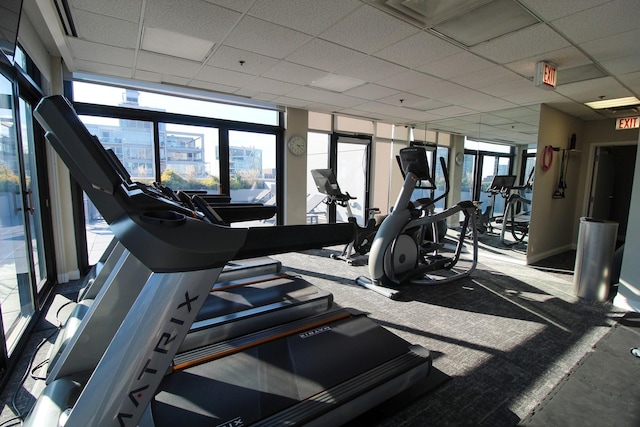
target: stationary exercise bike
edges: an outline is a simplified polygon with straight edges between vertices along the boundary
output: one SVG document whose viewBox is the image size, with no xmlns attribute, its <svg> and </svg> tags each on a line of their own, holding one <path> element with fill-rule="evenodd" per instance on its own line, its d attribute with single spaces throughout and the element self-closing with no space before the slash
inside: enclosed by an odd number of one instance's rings
<svg viewBox="0 0 640 427">
<path fill-rule="evenodd" d="M 418 207 L 411 200 L 414 188 L 436 189 L 435 181 L 431 176 L 425 148 L 417 146 L 402 149 L 399 154 L 401 166 L 405 176 L 403 186 L 392 211 L 381 224 L 373 241 L 369 257 L 369 277 L 361 276 L 355 280 L 358 284 L 391 298 L 397 298 L 399 290 L 393 288 L 399 285 L 447 283 L 470 275 L 476 268 L 478 251 L 475 218 L 475 207 L 471 201 L 462 201 L 444 211 L 436 213 L 434 209 L 435 203 L 445 197 L 449 192 L 448 172 L 443 157 L 440 160 L 445 179 L 445 190 L 443 194 L 429 201 L 423 199 Z M 457 265 L 465 248 L 465 233 L 461 232 L 452 251 L 447 242 L 439 242 L 437 223 L 459 213 L 464 215 L 462 230 L 471 229 L 471 259 L 463 269 Z"/>
<path fill-rule="evenodd" d="M 356 263 L 359 259 L 355 256 L 362 256 L 367 254 L 371 248 L 371 244 L 383 219 L 385 219 L 381 216 L 378 208 L 369 209 L 368 221 L 365 228 L 359 228 L 356 239 L 345 245 L 342 252 L 338 255 L 332 254 L 331 258 L 343 260 L 350 264 Z M 357 220 L 351 209 L 350 201 L 357 199 L 347 192 L 343 193 L 340 188 L 333 170 L 329 169 L 312 169 L 311 173 L 316 185 L 318 192 L 325 195 L 324 203 L 328 205 L 334 205 L 346 208 L 349 222 L 357 224 Z"/>
</svg>

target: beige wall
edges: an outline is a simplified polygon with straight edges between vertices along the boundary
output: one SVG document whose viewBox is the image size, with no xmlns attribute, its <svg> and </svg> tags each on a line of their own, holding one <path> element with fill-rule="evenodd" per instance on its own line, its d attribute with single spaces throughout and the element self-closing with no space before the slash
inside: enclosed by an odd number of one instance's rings
<svg viewBox="0 0 640 427">
<path fill-rule="evenodd" d="M 574 231 L 574 225 L 579 219 L 576 215 L 576 202 L 581 199 L 580 166 L 583 159 L 585 142 L 584 131 L 584 124 L 581 120 L 542 104 L 540 115 L 534 189 L 532 199 L 532 207 L 530 229 L 528 243 L 527 262 L 531 263 L 569 249 L 577 240 Z M 565 192 L 565 198 L 554 200 L 553 195 L 558 186 L 562 159 L 562 151 L 555 151 L 550 169 L 546 171 L 542 171 L 542 158 L 545 146 L 549 145 L 568 150 L 572 133 L 576 134 L 576 150 L 569 152 L 569 163 L 566 176 L 567 188 Z"/>
<path fill-rule="evenodd" d="M 304 137 L 306 141 L 308 130 L 308 111 L 299 109 L 288 108 L 286 112 L 285 151 L 285 166 L 286 172 L 281 176 L 284 176 L 284 224 L 288 225 L 301 224 L 306 224 L 307 161 L 307 155 L 299 156 L 293 155 L 286 147 L 288 139 L 295 135 Z"/>
<path fill-rule="evenodd" d="M 638 140 L 638 129 L 619 131 L 615 131 L 615 120 L 583 121 L 543 104 L 541 105 L 539 131 L 532 210 L 527 258 L 529 264 L 544 258 L 576 247 L 580 217 L 587 215 L 587 201 L 592 170 L 593 154 L 595 145 L 611 143 L 627 143 Z M 553 164 L 549 171 L 543 172 L 541 168 L 543 149 L 547 145 L 568 149 L 571 133 L 576 133 L 576 150 L 569 152 L 570 157 L 567 176 L 567 187 L 564 199 L 553 199 L 552 195 L 557 188 L 560 171 L 562 152 L 554 152 Z M 629 231 L 633 227 L 630 220 Z"/>
</svg>

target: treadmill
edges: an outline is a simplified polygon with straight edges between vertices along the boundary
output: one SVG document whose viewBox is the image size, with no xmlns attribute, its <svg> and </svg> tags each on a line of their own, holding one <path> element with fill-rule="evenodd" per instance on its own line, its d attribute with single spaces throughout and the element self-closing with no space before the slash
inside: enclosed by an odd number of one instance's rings
<svg viewBox="0 0 640 427">
<path fill-rule="evenodd" d="M 194 217 L 181 206 L 153 192 L 128 191 L 105 160 L 104 148 L 92 139 L 67 101 L 61 95 L 43 98 L 35 110 L 35 116 L 47 132 L 47 138 L 83 187 L 91 191 L 91 197 L 126 250 L 151 271 L 131 308 L 103 354 L 92 355 L 92 369 L 49 376 L 47 385 L 25 421 L 26 426 L 59 426 L 66 427 L 160 425 L 337 425 L 348 421 L 425 378 L 429 373 L 431 361 L 428 351 L 412 345 L 381 327 L 364 315 L 338 308 L 180 354 L 178 350 L 224 266 L 229 260 L 346 243 L 354 239 L 357 228 L 352 223 L 248 228 L 230 228 Z M 90 349 L 92 336 L 88 336 L 83 346 Z"/>
</svg>

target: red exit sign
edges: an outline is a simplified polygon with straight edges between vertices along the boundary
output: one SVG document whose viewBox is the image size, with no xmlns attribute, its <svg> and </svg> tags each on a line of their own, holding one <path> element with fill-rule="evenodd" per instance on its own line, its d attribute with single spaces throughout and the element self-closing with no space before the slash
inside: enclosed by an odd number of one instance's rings
<svg viewBox="0 0 640 427">
<path fill-rule="evenodd" d="M 629 117 L 625 118 L 618 118 L 616 121 L 616 125 L 615 129 L 618 130 L 640 128 L 640 117 Z"/>
<path fill-rule="evenodd" d="M 557 82 L 557 68 L 554 64 L 547 62 L 540 62 L 536 64 L 536 71 L 534 77 L 534 85 L 538 87 L 550 89 L 555 89 Z"/>
</svg>

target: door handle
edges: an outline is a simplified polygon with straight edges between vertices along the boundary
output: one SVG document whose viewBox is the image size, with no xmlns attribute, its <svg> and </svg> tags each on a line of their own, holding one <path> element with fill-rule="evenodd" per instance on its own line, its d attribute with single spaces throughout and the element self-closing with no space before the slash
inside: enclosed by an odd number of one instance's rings
<svg viewBox="0 0 640 427">
<path fill-rule="evenodd" d="M 27 210 L 33 215 L 35 211 L 35 209 L 33 203 L 33 193 L 31 189 L 30 188 L 27 192 Z"/>
</svg>

